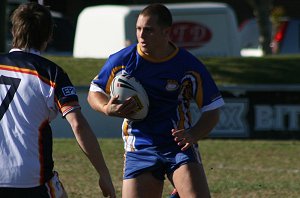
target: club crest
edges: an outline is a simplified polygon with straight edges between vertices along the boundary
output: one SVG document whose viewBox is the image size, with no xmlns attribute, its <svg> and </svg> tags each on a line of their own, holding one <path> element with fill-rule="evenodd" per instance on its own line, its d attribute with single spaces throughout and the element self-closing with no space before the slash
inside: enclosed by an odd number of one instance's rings
<svg viewBox="0 0 300 198">
<path fill-rule="evenodd" d="M 175 80 L 167 80 L 166 90 L 169 91 L 174 91 L 178 89 L 179 87 L 179 85 L 177 81 Z"/>
</svg>

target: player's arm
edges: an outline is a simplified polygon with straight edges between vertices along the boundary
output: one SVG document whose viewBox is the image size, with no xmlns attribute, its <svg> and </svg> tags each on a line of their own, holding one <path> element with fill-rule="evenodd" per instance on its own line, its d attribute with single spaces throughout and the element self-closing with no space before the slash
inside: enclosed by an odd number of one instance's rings
<svg viewBox="0 0 300 198">
<path fill-rule="evenodd" d="M 174 140 L 177 142 L 179 146 L 182 146 L 182 150 L 185 150 L 195 143 L 201 139 L 206 138 L 219 121 L 219 108 L 216 109 L 207 111 L 202 113 L 201 117 L 198 121 L 192 128 L 188 129 L 183 129 L 179 130 L 173 129 L 172 132 L 173 137 L 174 135 Z"/>
<path fill-rule="evenodd" d="M 101 92 L 93 91 L 89 91 L 87 100 L 91 107 L 96 111 L 104 113 L 105 115 L 112 116 L 121 117 L 123 118 L 129 116 L 135 112 L 137 107 L 136 101 L 131 97 L 126 100 L 122 103 L 121 104 L 118 100 L 118 96 L 114 96 L 109 98 L 107 95 Z"/>
<path fill-rule="evenodd" d="M 103 113 L 107 115 L 107 104 L 108 104 L 110 99 L 109 98 L 106 94 L 100 92 L 94 91 L 89 91 L 88 95 L 87 100 L 90 106 L 96 111 Z"/>
<path fill-rule="evenodd" d="M 193 126 L 189 132 L 192 136 L 195 142 L 199 141 L 201 139 L 206 138 L 219 121 L 219 108 L 216 109 L 204 112 L 202 114 L 200 118 L 197 123 Z"/>
<path fill-rule="evenodd" d="M 73 131 L 76 139 L 80 147 L 95 168 L 99 175 L 100 176 L 99 181 L 99 185 L 101 189 L 104 196 L 116 197 L 115 192 L 114 186 L 113 186 L 109 171 L 107 167 L 99 145 L 97 139 L 85 118 L 79 109 L 75 109 L 67 114 L 66 118 L 70 124 Z"/>
</svg>

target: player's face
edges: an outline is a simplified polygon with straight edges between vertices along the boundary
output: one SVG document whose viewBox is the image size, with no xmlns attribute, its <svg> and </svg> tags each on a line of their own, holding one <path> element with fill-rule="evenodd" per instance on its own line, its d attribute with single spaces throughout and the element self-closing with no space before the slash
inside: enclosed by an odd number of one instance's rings
<svg viewBox="0 0 300 198">
<path fill-rule="evenodd" d="M 168 37 L 168 32 L 167 28 L 163 28 L 158 25 L 157 22 L 157 16 L 146 16 L 140 15 L 138 18 L 136 25 L 136 34 L 139 45 L 142 52 L 148 55 L 152 55 L 159 52 L 161 50 L 162 46 L 168 43 L 169 42 Z"/>
</svg>

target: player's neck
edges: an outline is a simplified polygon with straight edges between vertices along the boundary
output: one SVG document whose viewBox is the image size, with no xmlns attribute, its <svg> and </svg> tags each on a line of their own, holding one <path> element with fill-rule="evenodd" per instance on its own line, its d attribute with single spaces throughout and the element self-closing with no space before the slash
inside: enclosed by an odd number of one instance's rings
<svg viewBox="0 0 300 198">
<path fill-rule="evenodd" d="M 163 46 L 158 50 L 154 52 L 150 55 L 154 58 L 161 59 L 168 57 L 173 54 L 176 50 L 176 46 L 171 42 L 167 42 L 169 43 L 165 43 L 167 44 Z"/>
</svg>

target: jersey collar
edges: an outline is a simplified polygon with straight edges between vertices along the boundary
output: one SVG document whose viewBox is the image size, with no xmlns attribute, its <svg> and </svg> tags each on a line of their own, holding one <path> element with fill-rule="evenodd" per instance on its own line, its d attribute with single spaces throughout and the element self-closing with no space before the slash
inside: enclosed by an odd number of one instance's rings
<svg viewBox="0 0 300 198">
<path fill-rule="evenodd" d="M 8 52 L 21 51 L 34 54 L 39 55 L 41 55 L 41 52 L 38 50 L 32 48 L 28 49 L 24 49 L 14 48 L 12 49 Z"/>
<path fill-rule="evenodd" d="M 172 54 L 164 58 L 159 59 L 155 58 L 152 57 L 143 53 L 140 48 L 139 44 L 137 44 L 137 51 L 140 56 L 147 60 L 151 62 L 158 63 L 167 61 L 171 59 L 178 53 L 179 49 L 174 43 L 170 42 L 170 44 L 174 46 L 175 50 Z"/>
</svg>

